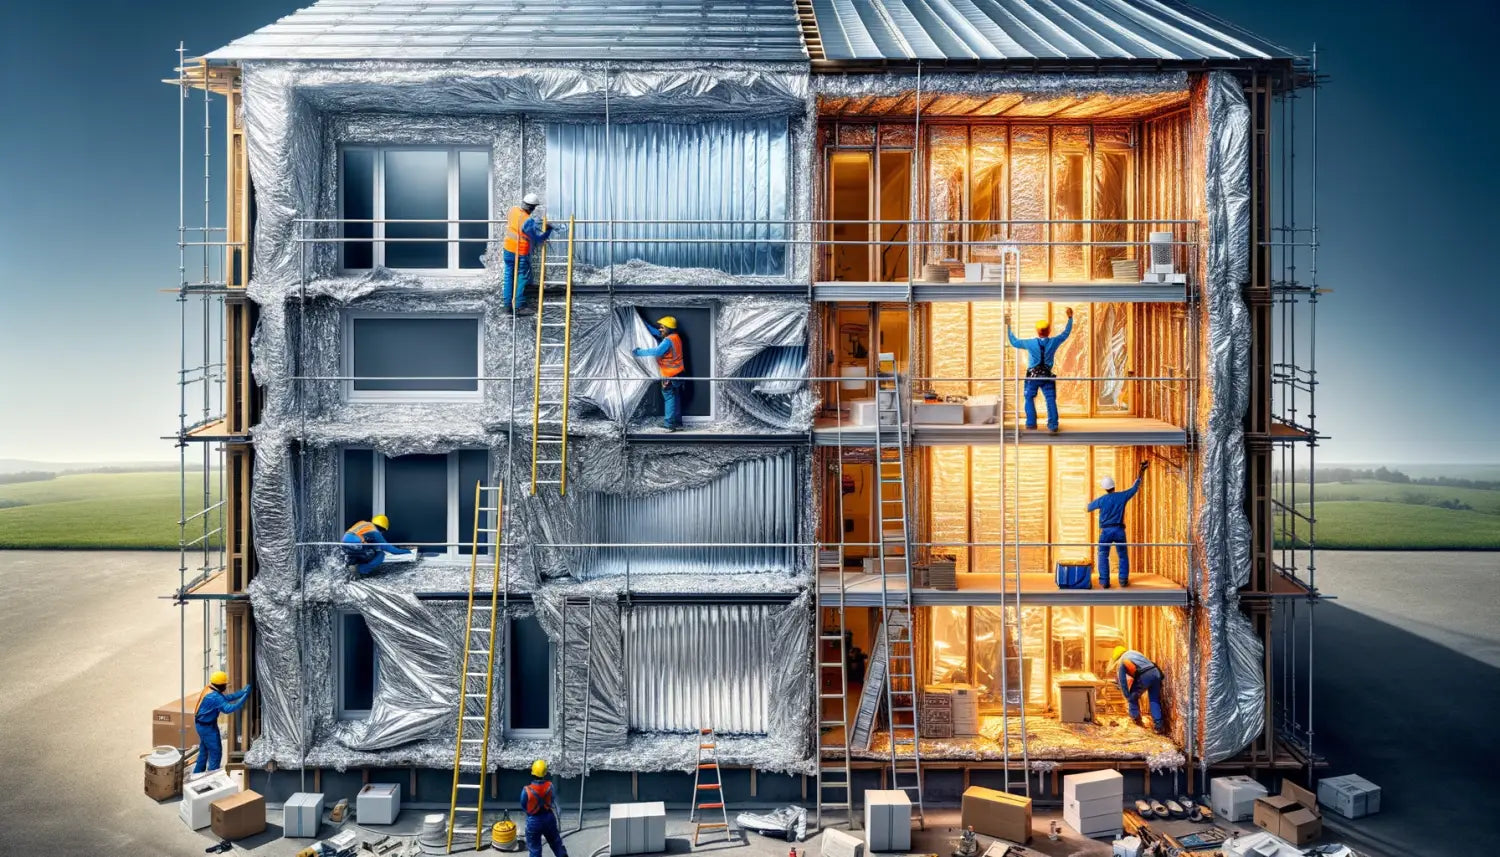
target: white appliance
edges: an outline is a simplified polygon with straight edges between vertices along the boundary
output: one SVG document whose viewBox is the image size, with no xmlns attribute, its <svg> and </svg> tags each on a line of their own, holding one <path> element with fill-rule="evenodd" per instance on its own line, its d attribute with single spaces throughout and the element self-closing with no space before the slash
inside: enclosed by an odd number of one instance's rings
<svg viewBox="0 0 1500 857">
<path fill-rule="evenodd" d="M 1171 231 L 1158 232 L 1152 231 L 1149 236 L 1150 273 L 1157 274 L 1175 274 L 1173 259 L 1173 244 L 1174 236 Z"/>
<path fill-rule="evenodd" d="M 212 820 L 211 806 L 214 801 L 237 794 L 241 788 L 226 773 L 219 771 L 184 783 L 182 799 L 179 809 L 179 816 L 190 829 L 196 830 L 208 827 Z"/>
<path fill-rule="evenodd" d="M 400 811 L 400 785 L 388 783 L 371 783 L 364 786 L 356 796 L 356 820 L 363 825 L 375 824 L 380 825 L 393 824 Z"/>
</svg>

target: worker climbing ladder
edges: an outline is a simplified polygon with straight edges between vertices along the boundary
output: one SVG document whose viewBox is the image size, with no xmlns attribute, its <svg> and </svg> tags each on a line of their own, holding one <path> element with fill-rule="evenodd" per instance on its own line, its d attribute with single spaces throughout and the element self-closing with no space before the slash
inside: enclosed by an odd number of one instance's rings
<svg viewBox="0 0 1500 857">
<path fill-rule="evenodd" d="M 700 730 L 700 736 L 689 824 L 694 824 L 693 846 L 698 846 L 700 834 L 706 830 L 724 830 L 727 842 L 734 838 L 730 832 L 720 767 L 717 760 L 717 734 L 711 726 Z M 723 821 L 717 822 L 704 821 L 705 811 L 718 810 Z"/>
<path fill-rule="evenodd" d="M 1011 397 L 1013 416 L 1010 431 L 1006 431 L 1004 418 L 999 419 L 1002 435 L 1001 509 L 1012 512 L 1006 544 L 1002 550 L 1000 579 L 1001 629 L 997 643 L 1002 700 L 1001 711 L 1001 741 L 1004 766 L 1003 791 L 1012 791 L 1012 712 L 1017 713 L 1022 769 L 1019 785 L 1029 796 L 1029 751 L 1027 746 L 1025 665 L 1024 660 L 1024 625 L 1021 601 L 1021 527 L 1020 522 L 1021 450 L 1023 399 L 1023 372 L 1019 352 L 1012 351 Z M 1021 256 L 1019 246 L 1007 245 L 1000 248 L 1006 318 L 1019 319 L 1021 290 Z M 1008 595 L 1012 599 L 1010 611 L 1006 609 Z"/>
<path fill-rule="evenodd" d="M 571 347 L 571 306 L 574 254 L 573 219 L 570 216 L 564 285 L 559 296 L 549 297 L 547 286 L 547 244 L 542 244 L 536 318 L 536 339 L 532 417 L 532 460 L 530 493 L 535 496 L 540 485 L 556 485 L 559 494 L 565 494 L 567 483 L 567 448 Z"/>
<path fill-rule="evenodd" d="M 458 683 L 458 719 L 446 847 L 451 854 L 456 836 L 473 834 L 475 850 L 483 846 L 483 805 L 494 704 L 494 671 L 498 649 L 504 648 L 497 629 L 500 614 L 508 604 L 508 596 L 502 602 L 501 569 L 501 543 L 503 496 L 503 486 L 485 486 L 476 483 L 470 583 L 468 591 L 463 653 Z M 478 571 L 480 554 L 487 545 L 493 558 L 491 581 L 487 589 L 481 589 Z M 486 665 L 483 671 L 474 669 L 476 656 Z M 480 737 L 473 737 L 475 726 L 479 729 Z M 459 822 L 472 819 L 472 827 Z"/>
</svg>

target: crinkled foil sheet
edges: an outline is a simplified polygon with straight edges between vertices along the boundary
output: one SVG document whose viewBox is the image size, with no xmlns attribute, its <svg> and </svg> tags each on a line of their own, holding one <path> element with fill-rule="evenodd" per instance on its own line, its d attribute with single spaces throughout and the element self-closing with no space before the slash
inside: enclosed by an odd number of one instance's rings
<svg viewBox="0 0 1500 857">
<path fill-rule="evenodd" d="M 1028 717 L 1026 721 L 1026 757 L 1033 763 L 1050 761 L 1097 760 L 1144 761 L 1155 771 L 1180 769 L 1186 761 L 1182 751 L 1170 738 L 1157 735 L 1148 728 L 1137 727 L 1124 716 L 1107 716 L 1099 723 L 1073 724 L 1043 717 Z M 949 760 L 1000 761 L 1006 758 L 1006 739 L 1000 716 L 982 716 L 979 735 L 946 739 L 920 739 L 920 752 L 923 758 Z M 857 758 L 890 759 L 890 732 L 878 731 L 873 736 L 869 750 L 852 751 Z M 1010 760 L 1021 762 L 1023 746 L 1018 716 L 1012 714 L 1009 740 Z"/>
</svg>

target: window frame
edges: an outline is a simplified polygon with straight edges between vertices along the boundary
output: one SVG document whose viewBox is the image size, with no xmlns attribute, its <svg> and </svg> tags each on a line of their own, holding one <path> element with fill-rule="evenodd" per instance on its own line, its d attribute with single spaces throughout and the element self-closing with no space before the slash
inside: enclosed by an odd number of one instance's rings
<svg viewBox="0 0 1500 857">
<path fill-rule="evenodd" d="M 483 381 L 477 380 L 483 376 L 486 355 L 483 318 L 481 313 L 446 312 L 386 312 L 367 310 L 346 310 L 341 321 L 341 368 L 345 380 L 341 383 L 343 399 L 346 403 L 474 402 L 483 401 Z M 474 321 L 476 329 L 475 389 L 471 391 L 429 390 L 355 390 L 354 333 L 355 322 L 362 319 L 457 319 Z"/>
<path fill-rule="evenodd" d="M 672 306 L 669 301 L 665 306 L 652 306 L 636 305 L 630 308 L 650 328 L 652 323 L 645 317 L 644 311 L 649 309 L 653 313 L 664 311 L 675 312 L 682 310 L 707 310 L 710 365 L 706 378 L 718 378 L 719 352 L 717 345 L 717 334 L 719 315 L 719 305 L 716 301 L 705 306 L 689 305 Z M 705 384 L 708 388 L 708 413 L 704 415 L 682 415 L 683 425 L 710 426 L 718 417 L 717 398 L 719 381 L 713 380 L 701 381 L 689 379 L 688 384 Z M 695 368 L 693 371 L 684 373 L 688 378 L 703 377 Z M 648 420 L 658 419 L 656 415 L 651 415 Z M 701 332 L 692 334 L 696 338 Z M 698 392 L 695 385 L 694 392 Z"/>
<path fill-rule="evenodd" d="M 448 451 L 444 454 L 447 485 L 447 528 L 445 540 L 449 543 L 441 552 L 427 556 L 468 558 L 459 551 L 470 543 L 460 543 L 463 522 L 458 519 L 461 505 L 459 478 L 460 456 L 465 451 L 483 451 L 488 459 L 490 452 L 488 448 L 468 447 Z M 386 515 L 386 464 L 389 458 L 371 447 L 359 446 L 340 447 L 340 463 L 344 454 L 350 452 L 363 452 L 372 455 L 371 515 Z M 344 491 L 344 479 L 339 478 L 339 501 L 340 521 L 353 521 L 346 507 Z M 489 534 L 489 540 L 482 545 L 478 555 L 482 557 L 492 556 L 494 534 Z"/>
<path fill-rule="evenodd" d="M 506 660 L 502 667 L 505 685 L 503 710 L 501 714 L 503 739 L 540 740 L 553 738 L 556 732 L 559 714 L 554 685 L 549 679 L 546 685 L 548 700 L 548 727 L 544 729 L 530 728 L 511 728 L 512 694 L 508 692 L 513 648 L 512 643 L 514 624 L 521 617 L 507 616 L 505 620 L 504 640 Z M 548 637 L 548 653 L 547 674 L 550 678 L 557 675 L 557 644 Z"/>
<path fill-rule="evenodd" d="M 337 151 L 337 170 L 336 217 L 339 224 L 338 269 L 341 274 L 354 274 L 385 267 L 386 249 L 385 224 L 385 153 L 393 151 L 415 151 L 444 152 L 447 156 L 447 264 L 444 268 L 390 268 L 390 270 L 430 276 L 473 276 L 485 273 L 485 267 L 463 268 L 459 266 L 459 251 L 462 244 L 481 240 L 461 238 L 459 220 L 460 152 L 475 152 L 484 154 L 486 165 L 485 181 L 486 219 L 490 221 L 483 243 L 491 244 L 495 219 L 494 166 L 493 153 L 488 146 L 435 145 L 339 144 Z M 372 188 L 373 221 L 371 238 L 344 239 L 344 208 L 346 180 L 346 153 L 351 151 L 367 151 L 373 153 Z M 348 268 L 346 262 L 347 244 L 366 241 L 371 244 L 371 268 Z M 411 240 L 396 238 L 389 241 Z"/>
<path fill-rule="evenodd" d="M 351 608 L 338 608 L 334 612 L 336 646 L 335 647 L 335 718 L 342 722 L 358 721 L 368 719 L 371 713 L 370 709 L 345 709 L 346 683 L 347 677 L 344 670 L 346 649 L 346 637 L 343 624 L 351 616 L 363 616 L 362 612 Z M 372 705 L 380 690 L 381 670 L 380 650 L 371 633 L 374 673 L 372 680 Z M 365 620 L 367 629 L 369 620 Z"/>
</svg>

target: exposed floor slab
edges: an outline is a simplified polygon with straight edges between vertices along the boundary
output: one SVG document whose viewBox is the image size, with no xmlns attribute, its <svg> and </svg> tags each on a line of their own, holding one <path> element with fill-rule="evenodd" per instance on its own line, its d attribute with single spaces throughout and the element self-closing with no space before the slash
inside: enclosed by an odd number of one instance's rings
<svg viewBox="0 0 1500 857">
<path fill-rule="evenodd" d="M 1105 606 L 1184 606 L 1190 603 L 1187 590 L 1164 576 L 1137 572 L 1131 575 L 1129 587 L 1120 587 L 1117 583 L 1109 589 L 1058 589 L 1053 575 L 1043 572 L 1021 572 L 1021 604 L 1031 606 L 1063 606 L 1082 605 Z M 926 587 L 912 588 L 912 603 L 917 606 L 993 606 L 1013 603 L 1017 595 L 1013 575 L 1003 575 L 995 573 L 962 573 L 955 575 L 957 590 L 939 590 Z M 844 604 L 851 607 L 881 607 L 881 576 L 873 573 L 854 572 L 843 574 Z M 824 571 L 819 574 L 819 593 L 825 604 L 834 603 L 839 594 L 840 576 L 837 572 Z M 887 575 L 886 588 L 888 592 L 900 592 L 904 587 L 904 579 L 895 575 Z"/>
</svg>

